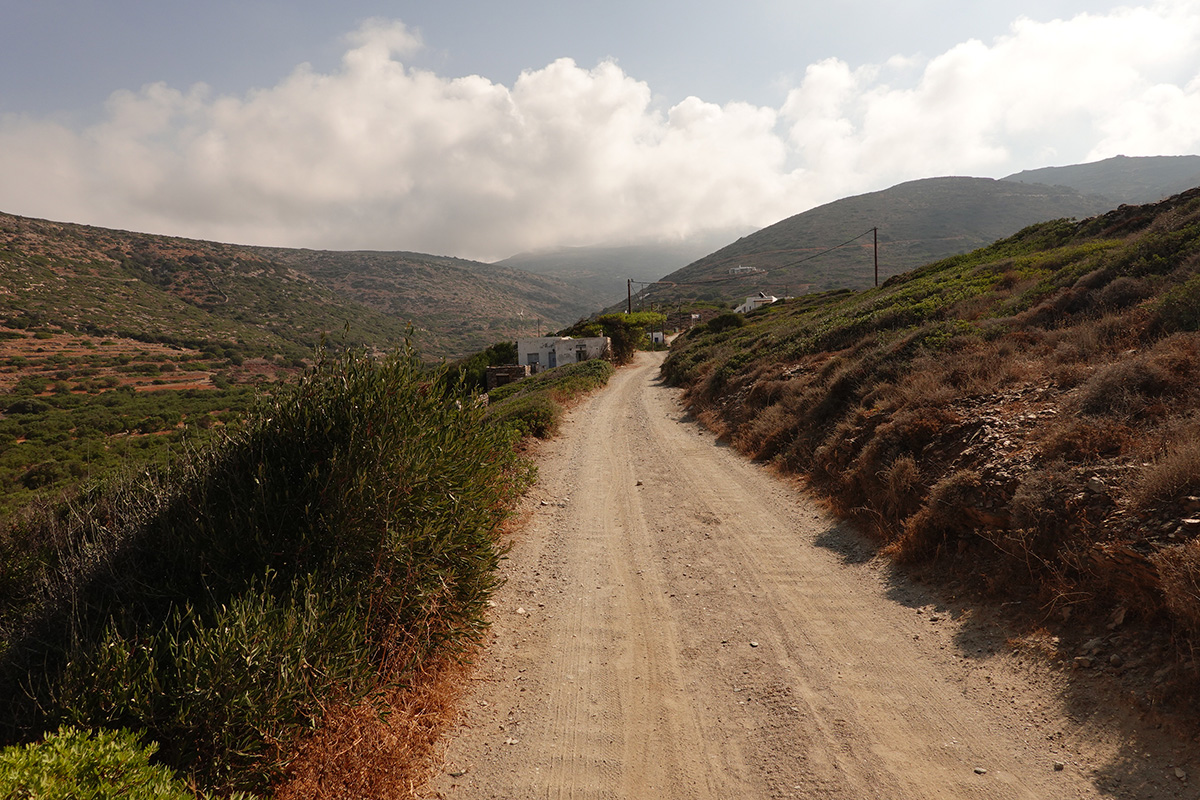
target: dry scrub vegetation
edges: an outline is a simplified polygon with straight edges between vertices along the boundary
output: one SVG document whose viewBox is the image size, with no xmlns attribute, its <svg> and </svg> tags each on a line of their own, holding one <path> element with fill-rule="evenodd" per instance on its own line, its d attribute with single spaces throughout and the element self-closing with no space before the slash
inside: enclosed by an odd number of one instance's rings
<svg viewBox="0 0 1200 800">
<path fill-rule="evenodd" d="M 1158 631 L 1174 645 L 1157 656 L 1169 666 L 1140 699 L 1149 704 L 1198 695 L 1193 650 L 1200 641 L 1200 292 L 1200 189 L 1150 206 L 1126 207 L 1080 222 L 1062 220 L 1038 224 L 992 246 L 894 277 L 876 290 L 804 296 L 746 315 L 746 325 L 719 330 L 704 325 L 677 342 L 663 372 L 685 390 L 690 409 L 744 452 L 804 476 L 842 512 L 862 522 L 892 557 L 1016 604 L 1038 625 L 1085 628 L 1090 620 L 1117 620 L 1108 636 Z"/>
</svg>

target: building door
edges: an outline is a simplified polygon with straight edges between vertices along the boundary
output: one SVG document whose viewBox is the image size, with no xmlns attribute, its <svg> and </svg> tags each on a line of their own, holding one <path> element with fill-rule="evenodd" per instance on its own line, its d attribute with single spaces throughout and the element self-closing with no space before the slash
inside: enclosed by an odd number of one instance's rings
<svg viewBox="0 0 1200 800">
<path fill-rule="evenodd" d="M 548 352 L 548 367 L 553 368 L 557 366 L 557 354 L 555 349 L 550 349 Z"/>
</svg>

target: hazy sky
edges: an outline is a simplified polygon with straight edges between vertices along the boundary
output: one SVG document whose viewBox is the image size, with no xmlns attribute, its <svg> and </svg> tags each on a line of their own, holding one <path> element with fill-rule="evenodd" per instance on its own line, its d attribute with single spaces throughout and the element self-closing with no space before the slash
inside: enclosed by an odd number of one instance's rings
<svg viewBox="0 0 1200 800">
<path fill-rule="evenodd" d="M 951 174 L 999 177 L 1019 170 L 1111 156 L 1200 153 L 1200 0 L 1167 0 L 1130 5 L 1097 1 L 846 0 L 842 2 L 615 0 L 582 8 L 563 2 L 450 0 L 305 2 L 141 0 L 0 0 L 0 212 L 244 243 L 336 248 L 406 249 L 491 260 L 538 247 L 672 238 L 707 229 L 760 227 L 830 200 L 915 178 Z"/>
</svg>

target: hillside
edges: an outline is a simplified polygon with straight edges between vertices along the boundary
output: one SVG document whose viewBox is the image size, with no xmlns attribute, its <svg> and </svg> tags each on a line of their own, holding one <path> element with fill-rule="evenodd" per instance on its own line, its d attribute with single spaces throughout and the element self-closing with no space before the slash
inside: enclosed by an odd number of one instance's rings
<svg viewBox="0 0 1200 800">
<path fill-rule="evenodd" d="M 126 232 L 0 215 L 0 486 L 0 517 L 98 475 L 171 463 L 181 451 L 212 438 L 244 417 L 261 385 L 296 376 L 310 363 L 324 336 L 334 350 L 347 343 L 391 352 L 411 335 L 424 358 L 453 357 L 532 330 L 541 315 L 543 328 L 564 327 L 589 310 L 574 304 L 572 291 L 553 279 L 479 263 L 408 253 L 338 253 L 246 247 Z"/>
<path fill-rule="evenodd" d="M 1069 187 L 1084 194 L 1104 196 L 1111 201 L 1111 205 L 1152 203 L 1200 185 L 1200 155 L 1180 156 L 1129 157 L 1119 156 L 1091 163 L 1027 170 L 1005 177 L 1005 181 L 1043 184 Z"/>
<path fill-rule="evenodd" d="M 874 532 L 884 553 L 957 586 L 958 593 L 994 596 L 1044 636 L 1050 661 L 1118 677 L 1141 709 L 1195 714 L 1200 696 L 1200 668 L 1192 656 L 1200 639 L 1200 199 L 1199 188 L 1154 205 L 1124 207 L 1081 222 L 1042 222 L 990 246 L 893 277 L 877 289 L 800 297 L 753 313 L 714 319 L 677 340 L 663 369 L 669 380 L 686 387 L 687 407 L 742 452 L 803 476 L 840 511 Z"/>
<path fill-rule="evenodd" d="M 599 308 L 599 301 L 562 280 L 518 269 L 449 257 L 403 252 L 286 250 L 266 248 L 249 248 L 314 278 L 322 286 L 345 298 L 397 319 L 411 320 L 418 329 L 417 341 L 423 353 L 434 356 L 462 357 L 498 341 L 532 333 L 540 318 L 543 330 L 560 328 Z"/>
<path fill-rule="evenodd" d="M 1112 207 L 1106 199 L 1084 196 L 1069 188 L 996 181 L 987 178 L 941 177 L 903 183 L 886 190 L 846 198 L 800 213 L 745 237 L 663 278 L 664 286 L 653 288 L 646 300 L 671 303 L 675 298 L 734 300 L 760 290 L 779 295 L 871 286 L 874 276 L 871 228 L 878 227 L 880 280 L 937 259 L 981 247 L 1033 223 L 1054 218 L 1088 216 Z M 730 275 L 731 268 L 752 268 L 758 271 L 742 276 Z M 854 245 L 824 252 L 865 233 Z"/>
<path fill-rule="evenodd" d="M 705 232 L 678 242 L 599 246 L 564 247 L 515 255 L 496 264 L 552 277 L 579 289 L 581 297 L 586 297 L 595 308 L 607 307 L 626 295 L 628 278 L 635 280 L 634 291 L 638 290 L 637 282 L 651 282 L 688 264 L 720 247 L 737 236 L 738 232 Z"/>
<path fill-rule="evenodd" d="M 593 309 L 577 299 L 572 288 L 550 278 L 466 260 L 410 253 L 340 252 L 251 247 L 144 234 L 0 215 L 0 274 L 8 291 L 0 296 L 0 313 L 11 327 L 51 326 L 65 330 L 198 347 L 210 344 L 254 355 L 308 356 L 326 332 L 355 341 L 389 349 L 403 340 L 411 323 L 419 348 L 428 357 L 463 355 L 514 335 L 524 322 L 541 317 L 547 327 L 562 327 Z"/>
</svg>

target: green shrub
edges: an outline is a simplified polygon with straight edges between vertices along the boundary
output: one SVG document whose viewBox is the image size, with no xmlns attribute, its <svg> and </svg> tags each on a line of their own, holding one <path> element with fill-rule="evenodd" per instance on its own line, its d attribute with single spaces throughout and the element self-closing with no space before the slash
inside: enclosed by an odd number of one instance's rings
<svg viewBox="0 0 1200 800">
<path fill-rule="evenodd" d="M 1200 331 L 1200 276 L 1196 276 L 1164 294 L 1157 304 L 1155 309 L 1160 323 L 1169 331 Z"/>
<path fill-rule="evenodd" d="M 50 381 L 45 377 L 40 375 L 28 375 L 19 379 L 12 389 L 13 394 L 22 395 L 39 394 L 44 392 Z"/>
<path fill-rule="evenodd" d="M 125 730 L 89 732 L 63 727 L 40 742 L 0 749 L 0 797 L 35 800 L 194 800 L 196 794 L 166 766 L 149 764 L 158 747 L 154 744 L 142 745 L 135 734 Z M 240 793 L 234 797 L 249 797 Z"/>
<path fill-rule="evenodd" d="M 551 437 L 556 433 L 561 415 L 561 407 L 545 392 L 518 396 L 496 408 L 491 415 L 491 419 L 497 424 L 512 429 L 521 437 L 530 436 L 543 439 Z"/>
<path fill-rule="evenodd" d="M 614 372 L 612 364 L 606 360 L 594 359 L 587 361 L 558 367 L 498 388 L 490 393 L 489 419 L 500 426 L 513 430 L 517 435 L 549 438 L 556 433 L 562 412 L 562 406 L 595 389 L 604 386 Z"/>
<path fill-rule="evenodd" d="M 45 402 L 35 399 L 29 398 L 15 401 L 7 407 L 6 413 L 10 415 L 28 415 L 43 414 L 51 411 L 51 406 Z"/>
<path fill-rule="evenodd" d="M 466 385 L 479 391 L 486 391 L 486 376 L 488 367 L 517 363 L 518 356 L 516 343 L 507 341 L 496 343 L 470 357 L 451 364 L 447 374 L 448 378 L 461 378 Z"/>
<path fill-rule="evenodd" d="M 719 333 L 730 329 L 743 327 L 746 323 L 744 316 L 734 312 L 727 312 L 717 316 L 707 323 L 707 329 L 715 333 Z"/>
</svg>

